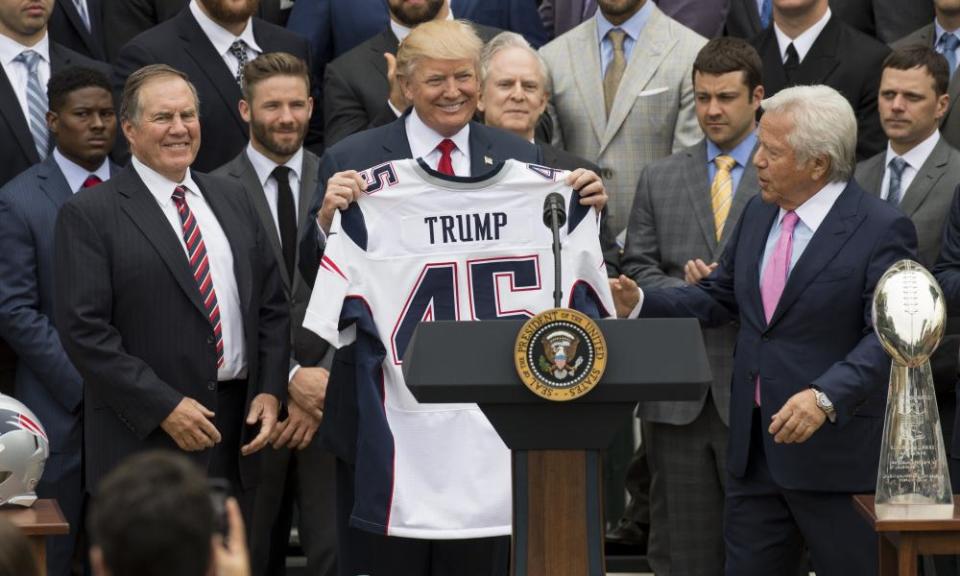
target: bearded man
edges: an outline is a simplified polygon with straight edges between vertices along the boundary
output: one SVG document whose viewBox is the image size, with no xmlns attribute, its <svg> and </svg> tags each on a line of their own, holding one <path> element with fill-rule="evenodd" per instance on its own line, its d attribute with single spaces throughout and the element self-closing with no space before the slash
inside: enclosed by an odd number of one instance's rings
<svg viewBox="0 0 960 576">
<path fill-rule="evenodd" d="M 305 60 L 310 55 L 306 40 L 289 31 L 254 16 L 260 0 L 231 1 L 227 0 L 192 0 L 177 16 L 138 35 L 121 49 L 114 68 L 114 89 L 119 94 L 127 78 L 132 72 L 148 64 L 166 64 L 185 73 L 197 90 L 200 102 L 200 114 L 205 126 L 205 137 L 192 168 L 202 172 L 208 172 L 230 161 L 243 149 L 248 137 L 248 125 L 240 115 L 238 104 L 241 98 L 242 66 L 263 53 L 286 52 Z M 318 123 L 309 133 L 306 143 L 320 145 L 322 141 L 322 132 Z"/>
</svg>

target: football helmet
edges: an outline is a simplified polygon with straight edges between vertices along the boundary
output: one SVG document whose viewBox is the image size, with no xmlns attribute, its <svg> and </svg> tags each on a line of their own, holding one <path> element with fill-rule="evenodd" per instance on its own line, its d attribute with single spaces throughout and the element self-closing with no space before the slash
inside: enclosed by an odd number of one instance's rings
<svg viewBox="0 0 960 576">
<path fill-rule="evenodd" d="M 49 444 L 45 431 L 37 418 L 25 405 L 12 397 L 0 394 L 0 505 L 8 504 L 29 507 L 37 500 L 35 489 L 42 475 L 49 452 Z"/>
</svg>

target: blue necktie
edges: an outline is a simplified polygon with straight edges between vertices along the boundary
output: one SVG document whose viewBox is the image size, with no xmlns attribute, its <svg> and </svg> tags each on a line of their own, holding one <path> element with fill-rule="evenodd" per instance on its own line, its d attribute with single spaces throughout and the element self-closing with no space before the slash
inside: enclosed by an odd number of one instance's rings
<svg viewBox="0 0 960 576">
<path fill-rule="evenodd" d="M 772 0 L 763 0 L 761 8 L 760 15 L 761 27 L 764 29 L 768 28 L 771 22 L 772 18 Z"/>
<path fill-rule="evenodd" d="M 940 39 L 938 43 L 941 52 L 948 62 L 951 76 L 952 77 L 957 67 L 957 60 L 956 51 L 960 43 L 960 39 L 954 33 L 945 33 Z"/>
<path fill-rule="evenodd" d="M 39 78 L 38 70 L 40 59 L 40 54 L 32 50 L 26 50 L 17 56 L 14 60 L 24 64 L 28 71 L 27 92 L 28 125 L 41 161 L 46 158 L 49 148 L 49 136 L 45 118 L 47 110 L 47 99 Z"/>
<path fill-rule="evenodd" d="M 889 164 L 890 173 L 889 174 L 889 185 L 888 189 L 887 202 L 897 207 L 902 199 L 901 183 L 903 174 L 907 165 L 906 161 L 899 157 L 894 157 Z"/>
</svg>

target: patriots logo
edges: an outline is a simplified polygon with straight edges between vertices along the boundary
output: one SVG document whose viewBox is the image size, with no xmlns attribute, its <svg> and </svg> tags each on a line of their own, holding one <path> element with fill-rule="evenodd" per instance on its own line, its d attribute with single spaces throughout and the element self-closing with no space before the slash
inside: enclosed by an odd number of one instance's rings
<svg viewBox="0 0 960 576">
<path fill-rule="evenodd" d="M 47 439 L 45 432 L 40 424 L 25 414 L 11 410 L 4 409 L 0 409 L 0 435 L 16 430 L 25 430 L 33 434 L 42 438 L 46 441 Z"/>
</svg>

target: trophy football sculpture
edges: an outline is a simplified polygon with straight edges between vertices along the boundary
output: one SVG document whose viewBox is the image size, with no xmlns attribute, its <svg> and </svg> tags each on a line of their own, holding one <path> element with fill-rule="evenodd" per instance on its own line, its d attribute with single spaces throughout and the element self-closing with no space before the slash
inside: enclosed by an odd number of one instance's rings
<svg viewBox="0 0 960 576">
<path fill-rule="evenodd" d="M 929 358 L 939 345 L 945 330 L 946 314 L 944 297 L 936 281 L 923 266 L 911 260 L 901 260 L 890 267 L 878 282 L 874 295 L 872 313 L 875 331 L 883 347 L 892 359 L 876 491 L 875 507 L 878 519 L 927 519 L 950 518 L 953 513 L 953 498 Z"/>
</svg>

